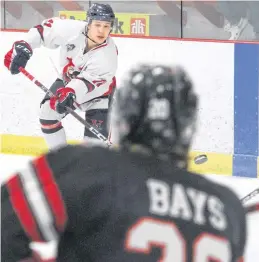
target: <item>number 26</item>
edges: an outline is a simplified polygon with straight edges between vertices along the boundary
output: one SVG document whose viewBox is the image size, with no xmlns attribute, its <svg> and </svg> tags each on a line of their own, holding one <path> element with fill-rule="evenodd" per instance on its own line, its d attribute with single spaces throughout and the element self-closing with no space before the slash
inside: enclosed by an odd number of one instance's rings
<svg viewBox="0 0 259 262">
<path fill-rule="evenodd" d="M 183 262 L 187 261 L 186 255 L 187 251 L 186 242 L 182 234 L 173 222 L 164 222 L 157 219 L 147 218 L 143 218 L 130 228 L 126 236 L 125 249 L 130 252 L 144 253 L 148 255 L 153 247 L 158 247 L 162 249 L 162 256 L 159 260 L 159 262 Z M 203 233 L 196 237 L 193 243 L 193 262 L 204 262 L 213 261 L 224 262 L 231 261 L 231 256 L 232 258 L 230 243 L 225 238 L 216 236 L 208 233 Z"/>
</svg>

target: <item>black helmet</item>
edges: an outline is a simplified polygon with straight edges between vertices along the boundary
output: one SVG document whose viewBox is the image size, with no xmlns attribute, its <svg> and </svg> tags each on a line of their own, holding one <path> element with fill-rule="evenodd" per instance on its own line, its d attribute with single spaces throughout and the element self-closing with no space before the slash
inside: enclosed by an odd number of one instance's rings
<svg viewBox="0 0 259 262">
<path fill-rule="evenodd" d="M 110 123 L 114 126 L 112 138 L 114 143 L 118 144 L 122 147 L 131 147 L 133 143 L 143 146 L 151 151 L 155 154 L 163 156 L 173 155 L 181 157 L 180 159 L 186 160 L 189 149 L 195 129 L 197 109 L 197 97 L 193 91 L 193 86 L 184 69 L 180 67 L 170 67 L 159 65 L 152 66 L 146 65 L 142 65 L 132 70 L 122 84 L 115 93 L 115 97 L 110 118 Z"/>
<path fill-rule="evenodd" d="M 113 10 L 109 4 L 103 4 L 95 3 L 91 5 L 87 13 L 87 20 L 89 25 L 92 21 L 93 20 L 97 20 L 111 22 L 111 25 L 112 27 L 115 19 L 115 15 L 113 11 Z"/>
</svg>

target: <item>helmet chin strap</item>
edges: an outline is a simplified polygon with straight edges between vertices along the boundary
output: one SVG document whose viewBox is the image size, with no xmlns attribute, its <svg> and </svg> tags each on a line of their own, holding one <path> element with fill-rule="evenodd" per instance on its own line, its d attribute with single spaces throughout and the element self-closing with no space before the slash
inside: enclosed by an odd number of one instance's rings
<svg viewBox="0 0 259 262">
<path fill-rule="evenodd" d="M 86 38 L 90 39 L 93 43 L 94 43 L 98 45 L 99 45 L 103 44 L 106 40 L 102 43 L 100 44 L 98 43 L 88 36 L 88 29 L 86 26 L 85 31 L 83 34 L 87 37 Z"/>
<path fill-rule="evenodd" d="M 87 33 L 86 32 L 86 37 L 96 44 L 99 45 L 101 45 L 89 37 Z"/>
</svg>

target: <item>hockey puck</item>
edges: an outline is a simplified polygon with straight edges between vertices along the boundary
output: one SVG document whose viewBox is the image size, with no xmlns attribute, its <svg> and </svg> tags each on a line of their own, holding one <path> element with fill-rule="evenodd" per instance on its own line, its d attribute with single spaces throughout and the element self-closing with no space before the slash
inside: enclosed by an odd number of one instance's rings
<svg viewBox="0 0 259 262">
<path fill-rule="evenodd" d="M 206 162 L 207 162 L 208 158 L 207 159 L 207 155 L 203 154 L 201 155 L 199 155 L 194 158 L 195 165 L 196 164 L 202 164 Z"/>
</svg>

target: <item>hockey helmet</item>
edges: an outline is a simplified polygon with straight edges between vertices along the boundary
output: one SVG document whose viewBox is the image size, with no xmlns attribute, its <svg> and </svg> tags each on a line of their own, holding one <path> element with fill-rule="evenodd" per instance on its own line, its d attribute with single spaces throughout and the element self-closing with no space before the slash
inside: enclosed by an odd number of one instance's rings
<svg viewBox="0 0 259 262">
<path fill-rule="evenodd" d="M 129 147 L 133 144 L 141 145 L 150 150 L 154 153 L 163 156 L 173 155 L 178 156 L 182 159 L 186 159 L 193 135 L 195 131 L 198 99 L 193 89 L 193 84 L 184 69 L 180 67 L 171 67 L 159 65 L 149 66 L 151 65 L 143 65 L 129 72 L 122 84 L 115 93 L 114 101 L 110 117 L 110 124 L 115 127 L 112 134 L 113 142 L 123 147 Z"/>
<path fill-rule="evenodd" d="M 87 21 L 90 25 L 93 20 L 97 20 L 111 22 L 111 26 L 112 28 L 114 23 L 115 17 L 115 15 L 112 8 L 109 4 L 102 4 L 96 3 L 92 4 L 87 12 Z"/>
</svg>

